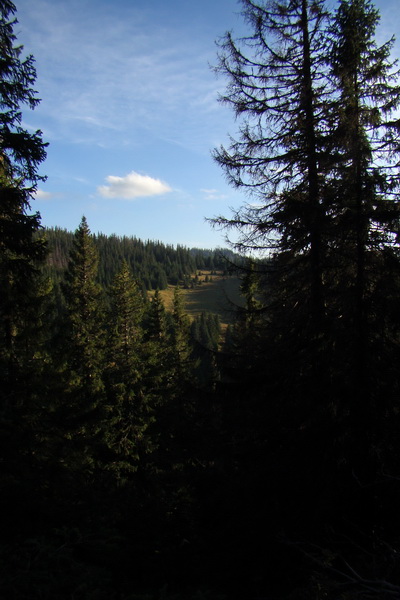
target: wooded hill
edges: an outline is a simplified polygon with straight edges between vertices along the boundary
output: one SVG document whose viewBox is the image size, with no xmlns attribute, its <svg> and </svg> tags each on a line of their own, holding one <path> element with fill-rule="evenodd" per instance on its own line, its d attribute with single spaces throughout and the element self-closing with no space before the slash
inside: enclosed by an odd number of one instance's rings
<svg viewBox="0 0 400 600">
<path fill-rule="evenodd" d="M 134 237 L 98 234 L 90 234 L 99 258 L 96 279 L 107 296 L 115 277 L 125 261 L 146 298 L 154 298 L 154 290 L 160 290 L 160 296 L 167 310 L 172 313 L 175 287 L 179 287 L 185 300 L 185 310 L 192 320 L 199 319 L 202 313 L 216 315 L 222 328 L 221 332 L 225 332 L 226 326 L 234 321 L 236 308 L 244 303 L 240 290 L 240 279 L 237 272 L 244 263 L 243 257 L 226 248 L 209 249 L 191 248 L 163 244 L 159 241 L 144 241 Z M 59 297 L 58 304 L 63 303 L 61 290 L 74 240 L 74 233 L 57 227 L 44 229 L 44 236 L 47 241 L 49 252 L 43 272 L 49 276 L 54 288 L 54 294 Z"/>
<path fill-rule="evenodd" d="M 209 271 L 211 276 L 213 272 L 218 271 L 224 275 L 230 273 L 234 264 L 241 262 L 240 257 L 229 249 L 210 249 L 188 248 L 181 246 L 166 245 L 159 241 L 143 241 L 135 237 L 95 234 L 93 238 L 99 257 L 98 282 L 105 287 L 109 287 L 121 266 L 122 260 L 126 261 L 135 277 L 145 290 L 166 289 L 168 285 L 179 285 L 184 288 L 192 287 L 196 276 L 196 272 L 203 270 Z M 68 264 L 69 254 L 72 248 L 74 233 L 57 227 L 44 229 L 45 238 L 48 242 L 49 250 L 47 265 L 49 275 L 56 281 L 61 280 Z"/>
</svg>

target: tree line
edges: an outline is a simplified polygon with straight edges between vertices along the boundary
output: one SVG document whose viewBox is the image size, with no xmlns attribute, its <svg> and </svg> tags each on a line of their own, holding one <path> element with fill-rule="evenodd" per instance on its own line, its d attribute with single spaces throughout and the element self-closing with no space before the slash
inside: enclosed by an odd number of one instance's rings
<svg viewBox="0 0 400 600">
<path fill-rule="evenodd" d="M 8 0 L 0 0 L 1 15 L 0 252 L 1 501 L 2 505 L 1 590 L 6 598 L 105 598 L 114 600 L 256 598 L 349 600 L 400 597 L 399 558 L 400 523 L 397 509 L 400 489 L 399 422 L 400 413 L 399 298 L 399 76 L 391 56 L 393 40 L 379 46 L 374 38 L 380 15 L 369 0 L 339 0 L 333 11 L 321 0 L 241 0 L 242 14 L 250 33 L 239 40 L 230 31 L 219 42 L 218 72 L 229 82 L 220 100 L 232 108 L 239 120 L 238 135 L 213 153 L 231 184 L 249 195 L 251 200 L 229 217 L 214 218 L 214 225 L 237 232 L 233 250 L 257 255 L 238 264 L 244 301 L 222 347 L 216 317 L 204 314 L 190 324 L 177 287 L 171 314 L 166 312 L 157 290 L 149 303 L 130 257 L 138 250 L 154 258 L 158 249 L 173 262 L 168 249 L 157 244 L 92 236 L 84 217 L 74 235 L 59 232 L 41 233 L 39 215 L 28 214 L 46 151 L 41 132 L 29 133 L 22 128 L 19 105 L 36 106 L 34 58 L 21 59 L 14 32 L 16 7 Z M 183 270 L 200 253 L 178 248 L 175 257 Z M 115 265 L 99 277 L 99 256 L 108 243 L 106 253 Z M 47 255 L 51 236 L 69 248 Z M 59 281 L 58 301 L 52 290 Z"/>
<path fill-rule="evenodd" d="M 105 288 L 110 286 L 116 273 L 120 267 L 122 261 L 125 260 L 144 290 L 162 290 L 167 288 L 168 284 L 184 287 L 190 287 L 195 272 L 201 270 L 220 271 L 226 274 L 229 269 L 229 263 L 239 259 L 232 250 L 225 248 L 211 250 L 168 245 L 158 241 L 143 241 L 135 237 L 99 234 L 92 235 L 99 256 L 98 279 L 100 284 Z M 57 227 L 44 229 L 48 248 L 48 255 L 46 263 L 46 271 L 53 281 L 60 281 L 67 266 L 69 253 L 72 248 L 74 233 Z"/>
</svg>

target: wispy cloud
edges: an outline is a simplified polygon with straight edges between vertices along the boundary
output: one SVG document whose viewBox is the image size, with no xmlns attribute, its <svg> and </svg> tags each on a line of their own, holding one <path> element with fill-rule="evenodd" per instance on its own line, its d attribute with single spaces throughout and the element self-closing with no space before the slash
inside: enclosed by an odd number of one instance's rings
<svg viewBox="0 0 400 600">
<path fill-rule="evenodd" d="M 167 21 L 169 12 L 168 3 L 124 2 L 102 2 L 74 0 L 18 0 L 19 31 L 27 52 L 34 52 L 38 74 L 37 88 L 43 101 L 30 119 L 47 134 L 45 139 L 61 139 L 87 145 L 94 144 L 103 147 L 140 144 L 148 131 L 154 137 L 208 154 L 209 149 L 225 141 L 227 131 L 232 131 L 232 113 L 216 101 L 226 82 L 216 78 L 207 65 L 216 63 L 216 51 L 212 37 L 195 36 L 191 28 L 179 27 L 179 19 Z M 382 10 L 382 20 L 378 35 L 395 32 L 399 21 L 398 0 L 378 0 L 377 4 Z M 399 42 L 394 53 L 399 55 Z"/>
<path fill-rule="evenodd" d="M 217 189 L 203 189 L 199 190 L 204 194 L 205 194 L 205 200 L 222 200 L 227 198 L 228 197 L 224 194 L 219 193 Z"/>
<path fill-rule="evenodd" d="M 108 198 L 135 199 L 135 198 L 161 195 L 171 191 L 169 185 L 162 181 L 149 176 L 140 174 L 133 171 L 124 177 L 110 175 L 106 177 L 107 185 L 99 186 L 98 191 L 101 196 Z"/>
<path fill-rule="evenodd" d="M 22 38 L 26 50 L 34 52 L 38 74 L 37 86 L 43 99 L 33 118 L 37 118 L 42 128 L 46 125 L 55 138 L 68 139 L 77 143 L 122 144 L 124 137 L 134 143 L 138 138 L 143 139 L 143 130 L 151 131 L 155 135 L 191 146 L 201 146 L 208 151 L 210 144 L 206 128 L 197 125 L 205 119 L 218 121 L 214 114 L 218 111 L 216 99 L 219 85 L 207 66 L 216 53 L 213 44 L 205 51 L 203 44 L 175 25 L 163 26 L 160 21 L 153 22 L 151 9 L 126 3 L 101 4 L 95 13 L 91 2 L 86 6 L 72 0 L 68 4 L 46 0 L 36 0 L 34 4 L 27 0 L 20 0 L 23 7 Z M 175 126 L 179 114 L 180 128 Z M 44 117 L 50 120 L 43 125 Z"/>
</svg>

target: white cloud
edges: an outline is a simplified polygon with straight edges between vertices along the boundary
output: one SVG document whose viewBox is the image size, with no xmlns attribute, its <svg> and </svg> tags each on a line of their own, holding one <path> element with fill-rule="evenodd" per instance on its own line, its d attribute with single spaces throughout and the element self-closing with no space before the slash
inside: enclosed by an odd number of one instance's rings
<svg viewBox="0 0 400 600">
<path fill-rule="evenodd" d="M 142 175 L 133 171 L 124 177 L 110 175 L 106 177 L 107 185 L 99 186 L 98 191 L 100 195 L 106 198 L 116 198 L 131 199 L 159 195 L 170 192 L 171 188 L 164 182 L 146 175 Z"/>
<path fill-rule="evenodd" d="M 43 200 L 48 200 L 52 198 L 54 196 L 49 192 L 48 192 L 38 189 L 34 195 L 36 199 Z"/>
</svg>

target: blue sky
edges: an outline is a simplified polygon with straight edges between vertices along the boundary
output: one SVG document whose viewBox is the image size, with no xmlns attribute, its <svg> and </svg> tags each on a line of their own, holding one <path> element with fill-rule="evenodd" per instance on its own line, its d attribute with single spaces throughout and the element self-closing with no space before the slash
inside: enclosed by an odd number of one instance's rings
<svg viewBox="0 0 400 600">
<path fill-rule="evenodd" d="M 211 149 L 227 142 L 229 133 L 234 135 L 237 129 L 232 113 L 217 101 L 218 93 L 223 93 L 226 82 L 211 71 L 210 64 L 216 64 L 216 39 L 230 29 L 242 35 L 245 31 L 239 3 L 235 0 L 16 0 L 18 24 L 15 29 L 18 41 L 24 45 L 24 55 L 32 53 L 35 58 L 37 73 L 36 89 L 42 101 L 35 111 L 23 111 L 23 126 L 30 130 L 42 129 L 44 141 L 49 142 L 48 155 L 40 170 L 49 179 L 41 186 L 31 209 L 40 211 L 43 225 L 75 230 L 84 213 L 93 232 L 114 233 L 187 246 L 212 247 L 225 245 L 223 233 L 213 230 L 204 218 L 221 214 L 230 215 L 230 210 L 243 204 L 247 198 L 226 184 L 223 174 L 211 157 Z M 393 34 L 400 33 L 400 0 L 379 0 L 374 4 L 380 9 L 382 18 L 379 36 L 384 42 Z M 400 54 L 398 42 L 395 53 Z"/>
</svg>

